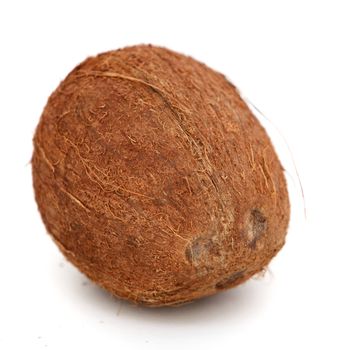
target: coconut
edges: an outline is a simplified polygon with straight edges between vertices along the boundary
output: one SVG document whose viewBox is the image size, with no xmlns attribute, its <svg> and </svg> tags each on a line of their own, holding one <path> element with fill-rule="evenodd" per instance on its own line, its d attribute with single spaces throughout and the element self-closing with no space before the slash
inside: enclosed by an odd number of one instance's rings
<svg viewBox="0 0 350 350">
<path fill-rule="evenodd" d="M 175 305 L 213 294 L 240 284 L 265 268 L 284 244 L 290 213 L 288 194 L 283 169 L 268 135 L 242 99 L 236 88 L 222 75 L 191 58 L 160 47 L 140 45 L 103 53 L 87 59 L 73 70 L 50 96 L 35 133 L 32 167 L 36 201 L 46 228 L 66 258 L 91 279 L 114 295 L 136 303 L 151 306 Z"/>
</svg>

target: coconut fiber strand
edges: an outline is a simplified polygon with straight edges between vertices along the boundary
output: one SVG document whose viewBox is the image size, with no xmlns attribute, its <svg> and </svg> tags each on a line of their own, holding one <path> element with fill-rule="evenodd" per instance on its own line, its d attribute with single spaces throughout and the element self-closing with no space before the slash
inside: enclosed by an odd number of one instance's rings
<svg viewBox="0 0 350 350">
<path fill-rule="evenodd" d="M 71 72 L 52 94 L 44 110 L 34 136 L 34 152 L 32 160 L 33 180 L 37 203 L 47 230 L 65 256 L 93 281 L 115 295 L 143 305 L 156 306 L 180 304 L 236 286 L 262 270 L 283 246 L 289 219 L 289 201 L 283 169 L 267 134 L 240 96 L 236 88 L 222 75 L 193 59 L 164 48 L 141 45 L 109 52 L 88 58 Z"/>
</svg>

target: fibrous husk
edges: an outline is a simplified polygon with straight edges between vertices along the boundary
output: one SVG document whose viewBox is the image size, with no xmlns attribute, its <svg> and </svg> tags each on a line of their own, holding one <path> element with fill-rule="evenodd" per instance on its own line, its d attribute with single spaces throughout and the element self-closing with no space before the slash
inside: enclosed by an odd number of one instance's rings
<svg viewBox="0 0 350 350">
<path fill-rule="evenodd" d="M 32 166 L 36 200 L 46 228 L 66 257 L 92 280 L 115 295 L 137 303 L 152 306 L 175 305 L 215 293 L 240 284 L 264 268 L 284 244 L 289 218 L 289 200 L 282 166 L 265 131 L 240 96 L 236 88 L 222 75 L 191 58 L 159 47 L 141 45 L 105 53 L 87 59 L 72 71 L 49 98 L 35 133 Z"/>
</svg>

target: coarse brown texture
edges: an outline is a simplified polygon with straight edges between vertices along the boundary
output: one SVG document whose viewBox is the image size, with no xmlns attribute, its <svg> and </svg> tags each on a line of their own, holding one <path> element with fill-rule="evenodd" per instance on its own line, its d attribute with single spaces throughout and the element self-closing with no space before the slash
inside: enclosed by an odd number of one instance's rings
<svg viewBox="0 0 350 350">
<path fill-rule="evenodd" d="M 263 269 L 284 244 L 289 218 L 289 200 L 282 166 L 264 129 L 253 115 L 235 88 L 225 77 L 193 59 L 163 48 L 141 45 L 108 52 L 87 59 L 73 70 L 50 97 L 42 115 L 34 137 L 34 152 L 32 161 L 33 177 L 36 199 L 46 228 L 66 257 L 91 279 L 115 295 L 143 305 L 156 306 L 179 304 L 238 285 Z"/>
</svg>

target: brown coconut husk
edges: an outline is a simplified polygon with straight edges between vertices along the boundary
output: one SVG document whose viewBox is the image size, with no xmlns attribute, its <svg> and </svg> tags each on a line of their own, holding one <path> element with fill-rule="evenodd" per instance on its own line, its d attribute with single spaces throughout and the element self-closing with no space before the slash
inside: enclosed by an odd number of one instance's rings
<svg viewBox="0 0 350 350">
<path fill-rule="evenodd" d="M 50 97 L 42 115 L 34 137 L 34 152 L 32 162 L 34 190 L 39 209 L 47 229 L 65 256 L 92 280 L 118 297 L 149 306 L 175 305 L 213 294 L 244 282 L 265 267 L 284 244 L 290 213 L 288 196 L 283 169 L 265 131 L 240 96 L 237 90 L 225 77 L 193 59 L 164 48 L 141 45 L 105 53 L 87 59 L 73 70 Z"/>
</svg>

